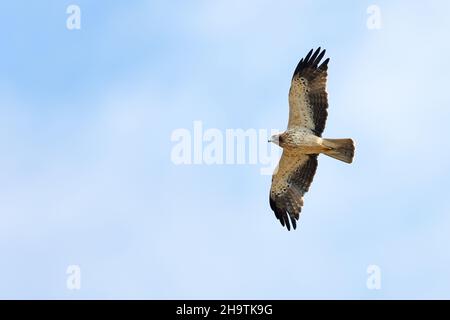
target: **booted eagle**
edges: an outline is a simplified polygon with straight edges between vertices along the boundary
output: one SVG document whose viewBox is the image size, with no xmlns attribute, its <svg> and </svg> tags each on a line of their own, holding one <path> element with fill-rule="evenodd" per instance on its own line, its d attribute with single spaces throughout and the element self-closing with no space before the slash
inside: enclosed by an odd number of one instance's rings
<svg viewBox="0 0 450 320">
<path fill-rule="evenodd" d="M 291 226 L 295 229 L 303 203 L 303 196 L 308 190 L 316 171 L 318 155 L 321 153 L 347 163 L 351 163 L 354 155 L 354 142 L 350 139 L 329 139 L 321 138 L 326 123 L 328 103 L 326 88 L 327 73 L 329 58 L 320 63 L 325 54 L 325 50 L 321 51 L 320 47 L 315 51 L 311 50 L 298 64 L 294 72 L 289 93 L 289 118 L 287 130 L 280 134 L 273 135 L 269 141 L 279 145 L 283 150 L 282 156 L 277 167 L 274 172 L 270 192 L 270 206 L 279 221 L 290 230 Z"/>
</svg>

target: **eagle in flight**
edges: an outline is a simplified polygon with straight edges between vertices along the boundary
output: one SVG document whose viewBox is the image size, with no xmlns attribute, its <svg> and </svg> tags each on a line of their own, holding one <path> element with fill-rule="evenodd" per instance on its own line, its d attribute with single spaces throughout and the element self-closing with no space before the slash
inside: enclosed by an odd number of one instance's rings
<svg viewBox="0 0 450 320">
<path fill-rule="evenodd" d="M 298 64 L 294 72 L 289 93 L 289 117 L 287 131 L 272 136 L 269 141 L 278 145 L 284 150 L 279 163 L 273 174 L 270 192 L 270 206 L 279 221 L 290 230 L 291 226 L 295 229 L 303 203 L 303 196 L 308 190 L 316 172 L 318 155 L 321 153 L 347 163 L 351 163 L 354 155 L 354 144 L 352 139 L 326 139 L 321 137 L 326 124 L 328 103 L 326 87 L 327 73 L 329 58 L 320 63 L 325 54 L 325 50 L 321 51 L 320 47 L 315 51 L 311 50 Z"/>
</svg>

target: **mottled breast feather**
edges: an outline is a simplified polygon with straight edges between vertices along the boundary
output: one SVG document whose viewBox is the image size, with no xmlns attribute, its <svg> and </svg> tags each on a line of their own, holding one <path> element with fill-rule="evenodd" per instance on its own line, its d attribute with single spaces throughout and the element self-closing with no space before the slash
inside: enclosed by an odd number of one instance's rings
<svg viewBox="0 0 450 320">
<path fill-rule="evenodd" d="M 294 153 L 287 151 L 283 151 L 279 164 L 272 178 L 272 184 L 270 192 L 270 206 L 279 221 L 290 231 L 290 226 L 289 217 L 294 229 L 303 205 L 303 195 L 307 192 L 315 174 L 317 166 L 317 154 L 311 155 Z"/>
<path fill-rule="evenodd" d="M 329 58 L 325 60 L 319 65 L 326 52 L 319 47 L 315 52 L 311 50 L 304 59 L 301 59 L 294 72 L 289 93 L 289 117 L 288 128 L 299 127 L 304 127 L 310 129 L 316 135 L 321 137 L 327 118 L 328 98 L 326 90 L 327 71 Z"/>
</svg>

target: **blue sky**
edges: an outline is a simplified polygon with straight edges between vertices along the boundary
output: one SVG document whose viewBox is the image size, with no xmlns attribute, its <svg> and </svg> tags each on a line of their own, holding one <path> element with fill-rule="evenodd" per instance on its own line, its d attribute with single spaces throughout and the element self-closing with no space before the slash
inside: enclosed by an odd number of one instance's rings
<svg viewBox="0 0 450 320">
<path fill-rule="evenodd" d="M 344 3 L 317 1 L 143 1 L 34 1 L 17 0 L 0 3 L 0 32 L 3 43 L 0 52 L 0 298 L 109 298 L 252 298 L 257 299 L 344 298 L 450 298 L 450 227 L 448 121 L 450 115 L 447 75 L 450 71 L 448 38 L 450 4 L 444 1 L 417 2 L 401 1 L 348 1 Z M 275 219 L 267 203 L 271 177 L 260 174 L 260 165 L 173 165 L 171 133 L 178 128 L 192 129 L 194 120 L 201 120 L 205 128 L 229 128 L 258 129 L 285 128 L 287 121 L 287 94 L 293 69 L 300 58 L 317 45 L 326 48 L 330 61 L 328 88 L 330 105 L 325 137 L 353 137 L 357 146 L 355 162 L 350 166 L 322 156 L 296 232 L 286 232 Z M 66 29 L 66 7 L 76 3 L 81 9 L 81 30 Z M 69 265 L 81 266 L 81 290 L 68 290 L 66 270 Z M 373 3 L 381 9 L 382 27 L 378 30 L 367 29 L 367 8 Z M 381 290 L 369 290 L 366 286 L 368 265 L 381 267 Z"/>
</svg>

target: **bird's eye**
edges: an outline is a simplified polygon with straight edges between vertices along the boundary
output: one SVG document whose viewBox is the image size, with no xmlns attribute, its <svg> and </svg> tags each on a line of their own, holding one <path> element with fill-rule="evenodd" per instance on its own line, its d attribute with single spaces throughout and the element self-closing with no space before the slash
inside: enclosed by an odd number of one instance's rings
<svg viewBox="0 0 450 320">
<path fill-rule="evenodd" d="M 283 141 L 283 140 L 282 136 L 279 136 L 278 139 L 279 139 L 279 143 L 282 143 Z"/>
</svg>

